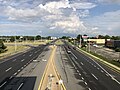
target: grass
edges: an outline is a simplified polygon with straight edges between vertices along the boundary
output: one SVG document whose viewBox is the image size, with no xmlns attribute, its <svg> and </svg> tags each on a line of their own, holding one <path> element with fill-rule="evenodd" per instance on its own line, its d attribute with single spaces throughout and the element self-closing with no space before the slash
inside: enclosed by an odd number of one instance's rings
<svg viewBox="0 0 120 90">
<path fill-rule="evenodd" d="M 29 45 L 27 44 L 35 46 L 42 44 L 45 44 L 49 42 L 51 42 L 51 40 L 47 40 L 39 41 L 41 40 L 37 41 L 39 40 L 31 41 L 27 40 L 29 41 L 17 42 L 16 42 L 16 44 L 23 45 Z M 15 43 L 15 42 L 11 42 L 7 43 L 3 43 L 6 45 L 14 45 Z"/>
<path fill-rule="evenodd" d="M 27 50 L 29 47 L 25 46 L 20 45 L 22 46 L 17 46 L 16 50 L 15 52 L 15 47 L 13 46 L 7 46 L 7 51 L 3 53 L 0 53 L 0 57 L 8 56 L 12 54 L 14 54 L 21 51 Z"/>
<path fill-rule="evenodd" d="M 120 67 L 120 62 L 118 62 L 114 60 L 110 60 L 107 58 L 97 54 L 93 52 L 89 52 L 85 50 L 87 49 L 84 48 L 80 48 L 83 50 L 99 58 L 112 64 L 116 66 Z"/>
<path fill-rule="evenodd" d="M 60 40 L 58 40 L 54 43 L 57 45 L 63 45 L 63 42 Z"/>
<path fill-rule="evenodd" d="M 120 62 L 118 62 L 114 60 L 110 60 L 104 57 L 93 52 L 86 51 L 86 49 L 84 48 L 80 48 L 81 50 L 85 50 L 84 51 L 89 53 L 105 61 L 107 61 L 107 62 L 112 64 L 118 67 L 120 67 Z M 73 45 L 73 44 L 69 42 L 69 44 Z"/>
<path fill-rule="evenodd" d="M 29 44 L 30 45 L 37 46 L 41 44 L 45 44 L 52 41 L 53 40 L 47 40 L 39 41 L 35 40 L 37 41 L 30 41 L 20 42 L 16 42 L 17 47 L 15 52 L 15 46 L 14 45 L 15 43 L 14 42 L 4 43 L 7 47 L 7 51 L 3 52 L 5 53 L 0 53 L 0 58 L 2 57 L 11 56 L 9 55 L 14 54 L 21 51 L 27 50 L 27 49 L 31 47 L 25 46 L 23 45 L 28 45 Z"/>
</svg>

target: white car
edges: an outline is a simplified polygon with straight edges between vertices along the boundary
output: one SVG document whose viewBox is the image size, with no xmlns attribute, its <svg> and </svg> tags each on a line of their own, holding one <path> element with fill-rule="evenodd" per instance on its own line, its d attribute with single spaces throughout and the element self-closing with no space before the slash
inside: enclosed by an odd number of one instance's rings
<svg viewBox="0 0 120 90">
<path fill-rule="evenodd" d="M 92 46 L 97 47 L 99 46 L 95 44 Z"/>
</svg>

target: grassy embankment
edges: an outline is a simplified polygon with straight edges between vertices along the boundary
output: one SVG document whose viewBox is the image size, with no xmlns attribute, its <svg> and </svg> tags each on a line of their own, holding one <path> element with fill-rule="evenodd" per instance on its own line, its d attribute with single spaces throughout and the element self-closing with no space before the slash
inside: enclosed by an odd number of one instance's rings
<svg viewBox="0 0 120 90">
<path fill-rule="evenodd" d="M 16 45 L 16 52 L 15 49 L 15 43 L 13 42 L 8 43 L 4 43 L 7 47 L 7 51 L 3 53 L 0 53 L 0 59 L 4 57 L 5 57 L 15 54 L 19 52 L 24 51 L 30 48 L 31 47 L 25 45 L 28 45 L 37 46 L 41 44 L 45 44 L 49 42 L 51 42 L 51 40 L 45 40 L 41 42 L 39 41 L 31 41 L 21 42 L 17 42 Z"/>
<path fill-rule="evenodd" d="M 109 60 L 109 59 L 97 54 L 93 52 L 86 51 L 86 48 L 79 48 L 79 49 L 91 54 L 105 61 L 114 65 L 118 67 L 120 67 L 120 62 L 118 62 L 114 60 Z M 74 44 L 70 43 L 68 43 L 72 45 Z"/>
<path fill-rule="evenodd" d="M 63 45 L 63 42 L 60 40 L 58 40 L 54 43 L 57 45 Z"/>
</svg>

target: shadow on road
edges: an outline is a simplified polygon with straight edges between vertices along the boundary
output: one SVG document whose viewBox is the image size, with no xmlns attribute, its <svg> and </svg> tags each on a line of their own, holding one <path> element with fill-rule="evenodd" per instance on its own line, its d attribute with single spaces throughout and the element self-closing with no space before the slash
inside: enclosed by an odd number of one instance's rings
<svg viewBox="0 0 120 90">
<path fill-rule="evenodd" d="M 22 77 L 13 77 L 12 79 L 8 79 L 11 77 L 8 77 L 1 82 L 0 85 L 2 85 L 3 83 L 3 85 L 0 89 L 1 90 L 33 90 L 34 88 L 34 87 L 36 80 L 37 77 L 33 76 L 28 77 L 24 76 L 20 76 Z M 5 82 L 6 82 L 6 83 L 5 84 Z"/>
</svg>

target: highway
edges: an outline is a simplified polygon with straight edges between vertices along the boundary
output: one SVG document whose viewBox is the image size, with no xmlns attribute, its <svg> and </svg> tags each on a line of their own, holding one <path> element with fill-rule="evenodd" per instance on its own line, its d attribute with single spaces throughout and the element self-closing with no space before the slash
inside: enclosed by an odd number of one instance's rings
<svg viewBox="0 0 120 90">
<path fill-rule="evenodd" d="M 67 42 L 63 41 L 65 43 L 62 45 L 58 45 L 56 50 L 54 59 L 57 70 L 65 86 L 66 90 L 120 90 L 120 74 L 115 72 L 111 70 L 106 66 L 101 63 L 97 62 L 91 58 L 79 51 L 69 44 Z M 8 57 L 0 61 L 0 90 L 38 90 L 38 89 L 40 86 L 41 79 L 45 70 L 45 66 L 46 67 L 52 51 L 49 47 L 49 45 L 41 45 L 37 47 L 32 47 L 32 48 L 24 52 L 19 53 L 15 55 Z M 50 44 L 53 46 L 55 41 Z M 51 64 L 50 67 L 48 67 L 50 70 Z"/>
<path fill-rule="evenodd" d="M 47 45 L 41 45 L 37 47 L 32 47 L 32 48 L 25 52 L 19 53 L 15 55 L 8 57 L 0 61 L 0 90 L 4 90 L 4 89 L 8 83 L 10 83 L 11 80 L 20 72 L 28 65 L 40 55 L 43 51 L 46 46 Z M 33 80 L 34 78 L 33 83 L 35 83 L 35 77 L 32 77 Z M 27 77 L 30 79 L 32 78 Z M 21 85 L 22 87 L 22 84 Z"/>
<path fill-rule="evenodd" d="M 120 90 L 120 77 L 118 81 L 114 76 L 112 76 L 105 68 L 104 70 L 104 65 L 101 65 L 94 60 L 85 55 L 77 50 L 73 48 L 74 47 L 70 45 L 66 42 L 63 43 L 65 43 L 64 47 L 67 53 L 68 51 L 68 50 L 72 52 L 68 53 L 69 63 L 71 63 L 71 64 L 76 72 L 77 74 L 76 73 L 74 77 L 80 80 L 82 79 L 87 88 L 87 90 Z M 114 72 L 112 71 L 110 72 L 114 74 Z M 120 74 L 117 75 L 120 76 Z M 76 88 L 75 90 L 77 90 Z"/>
</svg>

